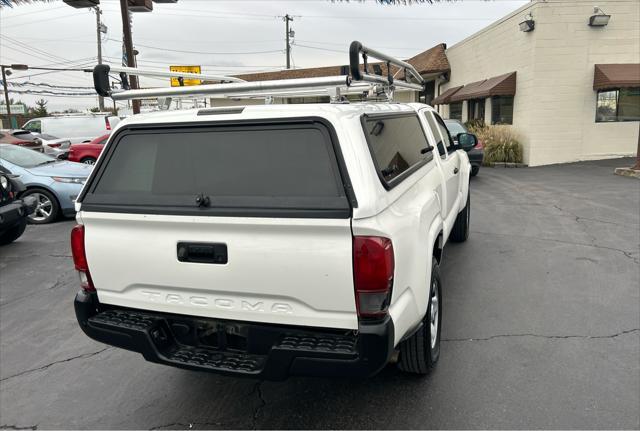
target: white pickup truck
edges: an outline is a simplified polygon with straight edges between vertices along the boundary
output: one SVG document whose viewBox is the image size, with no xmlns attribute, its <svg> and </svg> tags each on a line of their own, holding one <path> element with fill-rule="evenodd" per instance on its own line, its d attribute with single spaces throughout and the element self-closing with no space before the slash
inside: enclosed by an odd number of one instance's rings
<svg viewBox="0 0 640 431">
<path fill-rule="evenodd" d="M 343 104 L 272 105 L 162 112 L 131 117 L 117 125 L 77 202 L 77 224 L 71 235 L 72 252 L 82 288 L 75 298 L 76 317 L 84 333 L 96 340 L 140 353 L 149 361 L 191 369 L 277 380 L 292 375 L 369 376 L 381 370 L 399 350 L 398 366 L 408 372 L 427 373 L 439 359 L 443 286 L 438 271 L 445 242 L 467 240 L 470 214 L 469 186 L 470 166 L 466 152 L 478 142 L 472 134 L 459 134 L 455 144 L 438 113 L 425 104 L 357 103 Z"/>
</svg>

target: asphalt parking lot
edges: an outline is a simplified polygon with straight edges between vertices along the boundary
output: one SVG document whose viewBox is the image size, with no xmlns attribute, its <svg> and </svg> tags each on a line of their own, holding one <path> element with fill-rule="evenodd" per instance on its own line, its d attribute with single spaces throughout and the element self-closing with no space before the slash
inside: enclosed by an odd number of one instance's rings
<svg viewBox="0 0 640 431">
<path fill-rule="evenodd" d="M 633 164 L 628 159 L 522 169 L 484 169 L 472 181 L 472 232 L 468 243 L 447 245 L 442 269 L 444 305 L 442 353 L 438 368 L 426 378 L 404 375 L 391 366 L 367 381 L 306 378 L 292 378 L 283 382 L 260 382 L 181 370 L 145 362 L 138 354 L 110 348 L 88 339 L 76 325 L 72 300 L 78 288 L 67 239 L 74 221 L 29 227 L 22 239 L 0 250 L 0 429 L 103 428 L 179 429 L 192 428 L 640 428 L 640 181 L 613 175 L 613 167 Z"/>
</svg>

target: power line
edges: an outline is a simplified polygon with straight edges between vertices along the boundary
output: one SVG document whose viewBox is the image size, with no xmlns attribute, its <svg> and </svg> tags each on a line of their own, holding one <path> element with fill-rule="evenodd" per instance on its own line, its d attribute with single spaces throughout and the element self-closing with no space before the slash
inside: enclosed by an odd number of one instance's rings
<svg viewBox="0 0 640 431">
<path fill-rule="evenodd" d="M 94 87 L 71 86 L 59 85 L 49 84 L 51 83 L 26 81 L 22 82 L 8 82 L 6 83 L 10 86 L 16 86 L 21 87 L 28 86 L 47 87 L 57 89 L 77 89 L 90 90 L 94 90 Z"/>
<path fill-rule="evenodd" d="M 13 76 L 10 78 L 7 79 L 29 78 L 32 77 L 37 76 L 54 73 L 66 73 L 60 70 L 46 70 L 48 71 L 33 74 L 16 76 Z M 75 71 L 84 71 L 84 69 L 78 69 Z M 88 63 L 87 68 L 89 65 Z"/>
<path fill-rule="evenodd" d="M 246 55 L 261 54 L 278 53 L 282 53 L 282 50 L 253 51 L 241 52 L 210 52 L 196 51 L 182 50 L 172 49 L 164 47 L 159 47 L 147 45 L 136 43 L 136 47 L 141 47 L 158 50 L 182 53 L 186 53 L 206 55 Z M 109 38 L 108 40 L 118 41 L 117 40 Z"/>
<path fill-rule="evenodd" d="M 343 42 L 336 42 L 314 41 L 311 40 L 295 39 L 299 42 L 311 43 L 318 45 L 327 45 L 340 46 L 345 47 L 344 53 L 348 51 L 348 45 Z M 370 45 L 375 46 L 380 49 L 388 49 L 411 50 L 424 50 L 424 46 L 416 47 L 405 46 L 403 47 L 384 46 L 373 43 Z"/>
<path fill-rule="evenodd" d="M 51 18 L 46 18 L 33 21 L 30 21 L 12 24 L 2 26 L 5 28 L 11 28 L 19 26 L 25 26 L 45 21 L 50 22 L 55 20 L 73 18 L 71 17 L 76 17 L 79 15 L 70 15 L 66 14 L 66 15 L 59 16 Z"/>
<path fill-rule="evenodd" d="M 24 49 L 31 51 L 40 55 L 46 56 L 53 60 L 60 61 L 60 60 L 65 61 L 69 60 L 69 59 L 55 55 L 49 53 L 43 50 L 36 48 L 18 40 L 14 38 L 4 35 L 0 35 L 0 38 L 6 39 L 9 42 L 15 44 Z"/>
<path fill-rule="evenodd" d="M 411 17 L 377 16 L 345 16 L 313 15 L 304 15 L 305 19 L 309 18 L 314 19 L 326 19 L 349 20 L 382 20 L 386 21 L 391 20 L 414 21 L 492 21 L 496 19 L 495 17 L 489 18 L 443 18 L 437 17 L 429 18 Z"/>
<path fill-rule="evenodd" d="M 224 69 L 227 68 L 231 69 L 232 68 L 254 68 L 258 67 L 271 68 L 280 68 L 282 65 L 229 65 L 213 64 L 199 63 L 199 65 L 209 67 L 215 67 Z M 137 62 L 142 63 L 153 63 L 168 66 L 176 63 L 167 63 L 166 61 L 146 60 L 142 60 L 138 59 Z M 120 61 L 120 58 L 116 57 L 105 56 L 105 58 L 111 59 L 113 60 Z"/>
<path fill-rule="evenodd" d="M 26 94 L 35 95 L 43 95 L 55 97 L 89 97 L 94 98 L 98 96 L 95 92 L 91 93 L 88 92 L 84 93 L 57 92 L 49 90 L 22 90 L 8 89 L 8 93 Z"/>
<path fill-rule="evenodd" d="M 18 17 L 26 15 L 31 15 L 44 12 L 50 12 L 50 11 L 69 7 L 66 5 L 62 5 L 57 7 L 44 9 L 39 11 L 27 12 L 19 14 L 11 14 L 8 16 L 3 16 L 3 19 L 9 19 Z"/>
</svg>

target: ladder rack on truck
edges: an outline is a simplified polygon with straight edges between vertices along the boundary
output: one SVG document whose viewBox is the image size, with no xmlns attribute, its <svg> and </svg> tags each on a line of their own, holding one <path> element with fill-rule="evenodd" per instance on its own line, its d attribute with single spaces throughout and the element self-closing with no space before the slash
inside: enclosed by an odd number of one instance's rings
<svg viewBox="0 0 640 431">
<path fill-rule="evenodd" d="M 213 95 L 236 98 L 261 97 L 280 97 L 329 95 L 334 102 L 342 101 L 345 94 L 366 94 L 378 97 L 382 94 L 388 100 L 392 100 L 394 90 L 399 89 L 423 92 L 425 81 L 411 64 L 366 47 L 359 42 L 355 41 L 350 44 L 348 72 L 344 67 L 345 74 L 322 77 L 246 82 L 237 77 L 179 72 L 163 72 L 134 68 L 112 66 L 104 64 L 95 66 L 93 70 L 94 87 L 100 96 L 110 97 L 114 100 L 125 100 L 151 98 L 173 98 L 198 97 Z M 184 79 L 207 79 L 221 81 L 217 84 L 141 89 L 130 89 L 127 75 L 165 77 L 176 77 Z M 110 85 L 109 72 L 116 72 L 120 74 L 123 89 L 113 89 Z M 372 65 L 368 62 L 371 57 L 380 61 Z M 382 65 L 387 69 L 384 76 Z"/>
</svg>

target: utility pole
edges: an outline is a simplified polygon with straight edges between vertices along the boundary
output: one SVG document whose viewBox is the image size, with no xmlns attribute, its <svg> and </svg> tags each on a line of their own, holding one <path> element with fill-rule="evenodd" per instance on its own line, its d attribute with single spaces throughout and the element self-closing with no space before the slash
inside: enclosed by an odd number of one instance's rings
<svg viewBox="0 0 640 431">
<path fill-rule="evenodd" d="M 8 90 L 7 86 L 5 68 L 6 66 L 2 65 L 0 66 L 1 70 L 2 77 L 4 92 L 5 100 L 7 112 L 7 116 L 9 124 L 8 128 L 10 129 L 13 127 L 11 123 L 11 117 L 10 102 L 8 94 Z"/>
<path fill-rule="evenodd" d="M 123 32 L 123 37 L 127 58 L 127 63 L 128 67 L 136 67 L 135 55 L 134 53 L 130 22 L 130 15 L 128 7 L 127 0 L 120 0 L 120 5 L 122 18 Z M 130 87 L 133 89 L 138 89 L 138 78 L 134 75 L 129 75 L 130 83 Z M 135 98 L 132 102 L 133 113 L 136 114 L 140 113 L 140 101 Z"/>
<path fill-rule="evenodd" d="M 287 14 L 283 17 L 283 18 L 286 24 L 286 69 L 290 69 L 290 52 L 291 48 L 290 43 L 290 38 L 289 21 L 293 21 L 293 17 L 292 17 Z"/>
<path fill-rule="evenodd" d="M 97 42 L 97 50 L 98 64 L 102 64 L 102 51 L 101 32 L 102 34 L 101 27 L 102 27 L 101 22 L 101 11 L 99 6 L 95 6 L 96 20 Z M 100 112 L 103 112 L 105 108 L 104 105 L 104 98 L 101 96 L 99 96 L 98 99 L 99 108 Z"/>
</svg>

